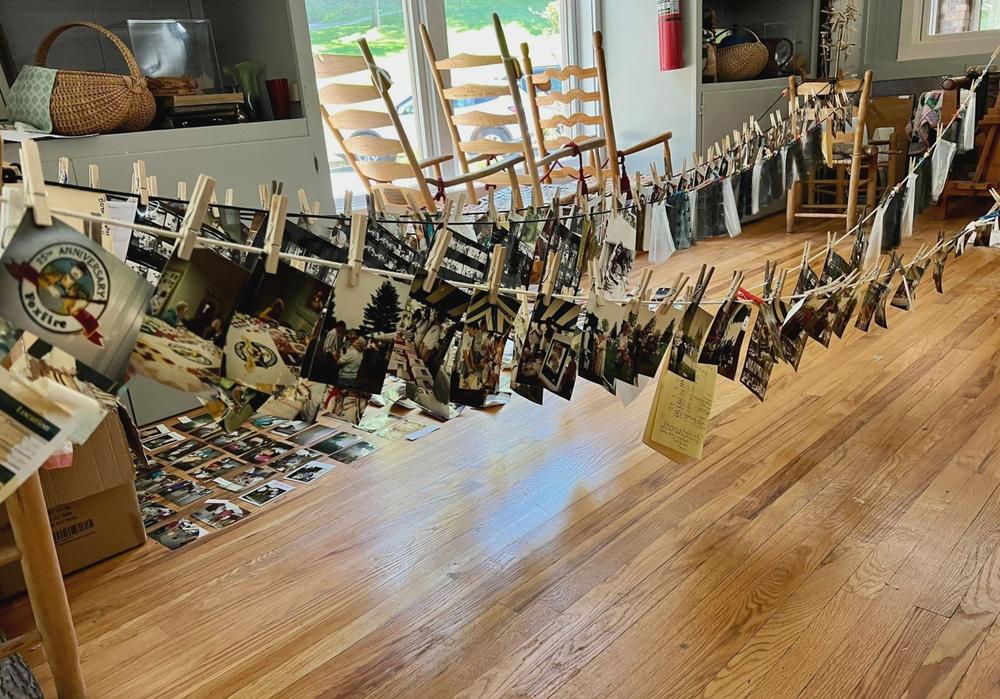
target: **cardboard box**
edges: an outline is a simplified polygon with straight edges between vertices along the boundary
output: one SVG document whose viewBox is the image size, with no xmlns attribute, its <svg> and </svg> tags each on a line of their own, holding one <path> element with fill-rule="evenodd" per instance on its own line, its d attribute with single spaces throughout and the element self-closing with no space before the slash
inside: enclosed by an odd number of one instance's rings
<svg viewBox="0 0 1000 699">
<path fill-rule="evenodd" d="M 112 409 L 86 444 L 75 448 L 73 467 L 67 469 L 39 472 L 62 571 L 65 575 L 113 556 L 123 551 L 143 544 L 146 539 L 134 485 L 133 467 L 121 418 Z M 6 597 L 25 590 L 19 562 L 0 567 L 0 597 Z M 0 506 L 0 545 L 13 544 L 13 536 L 5 506 Z"/>
</svg>

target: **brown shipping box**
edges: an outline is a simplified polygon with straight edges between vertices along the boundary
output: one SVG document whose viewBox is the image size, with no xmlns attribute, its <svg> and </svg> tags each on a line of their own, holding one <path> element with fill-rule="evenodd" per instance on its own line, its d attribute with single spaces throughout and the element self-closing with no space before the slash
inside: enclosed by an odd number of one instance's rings
<svg viewBox="0 0 1000 699">
<path fill-rule="evenodd" d="M 41 471 L 40 476 L 61 569 L 65 575 L 142 544 L 146 539 L 134 486 L 133 468 L 123 425 L 114 410 L 110 411 L 86 444 L 75 447 L 73 465 L 68 469 Z M 0 599 L 25 590 L 19 562 L 0 567 Z M 13 535 L 5 506 L 0 505 L 0 546 L 13 544 Z"/>
</svg>

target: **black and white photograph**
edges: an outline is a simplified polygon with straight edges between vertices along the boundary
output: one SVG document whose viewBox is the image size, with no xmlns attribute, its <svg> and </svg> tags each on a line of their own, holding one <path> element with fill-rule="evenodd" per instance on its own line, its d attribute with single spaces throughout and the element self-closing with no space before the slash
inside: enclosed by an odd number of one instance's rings
<svg viewBox="0 0 1000 699">
<path fill-rule="evenodd" d="M 140 510 L 143 520 L 144 527 L 148 528 L 153 526 L 164 520 L 169 518 L 176 514 L 176 511 L 164 505 L 154 502 L 141 505 Z"/>
<path fill-rule="evenodd" d="M 323 454 L 312 449 L 304 448 L 286 453 L 279 458 L 274 460 L 269 463 L 269 467 L 281 472 L 287 472 L 295 469 L 309 462 L 323 458 Z"/>
<path fill-rule="evenodd" d="M 250 276 L 246 269 L 210 248 L 195 248 L 187 262 L 173 255 L 162 273 L 130 360 L 136 372 L 157 382 L 183 391 L 200 392 L 211 387 L 212 380 L 221 376 L 222 350 L 236 305 Z"/>
<path fill-rule="evenodd" d="M 540 295 L 536 301 L 518 361 L 517 380 L 519 384 L 543 388 L 567 400 L 571 399 L 577 374 L 582 333 L 578 324 L 583 308 L 572 301 L 554 298 L 548 302 Z"/>
<path fill-rule="evenodd" d="M 169 445 L 184 441 L 184 437 L 171 431 L 159 431 L 154 435 L 146 437 L 142 442 L 143 447 L 150 452 L 154 452 Z M 166 429 L 161 424 L 158 428 Z"/>
<path fill-rule="evenodd" d="M 264 506 L 294 489 L 294 486 L 280 481 L 272 481 L 262 485 L 241 497 L 242 500 L 258 506 Z"/>
<path fill-rule="evenodd" d="M 714 319 L 711 313 L 698 305 L 693 304 L 686 307 L 677 326 L 671 342 L 669 361 L 667 366 L 668 370 L 691 382 L 695 380 L 698 361 L 705 341 Z"/>
<path fill-rule="evenodd" d="M 371 272 L 361 271 L 356 284 L 352 286 L 349 274 L 339 274 L 319 334 L 312 339 L 308 352 L 308 364 L 303 371 L 303 376 L 313 381 L 336 387 L 373 393 L 381 392 L 404 304 L 409 293 L 408 285 Z"/>
<path fill-rule="evenodd" d="M 30 210 L 24 215 L 16 232 L 0 256 L 0 316 L 17 328 L 66 353 L 114 385 L 124 382 L 132 349 L 138 336 L 146 305 L 153 291 L 149 283 L 101 246 L 57 219 L 49 227 L 36 227 Z"/>
<path fill-rule="evenodd" d="M 271 430 L 271 434 L 279 438 L 285 439 L 294 435 L 310 427 L 312 423 L 302 420 L 287 420 L 279 424 Z"/>
<path fill-rule="evenodd" d="M 769 336 L 770 331 L 762 313 L 758 313 L 750 338 L 740 378 L 740 382 L 760 401 L 764 400 L 775 361 L 772 355 L 772 342 Z"/>
<path fill-rule="evenodd" d="M 252 431 L 246 428 L 240 428 L 235 431 L 219 435 L 210 440 L 210 444 L 213 446 L 224 448 L 232 444 L 252 435 Z"/>
<path fill-rule="evenodd" d="M 343 448 L 330 454 L 329 457 L 343 464 L 351 464 L 366 456 L 375 452 L 379 447 L 369 442 L 362 440 L 356 440 Z"/>
<path fill-rule="evenodd" d="M 735 313 L 730 320 L 730 324 L 724 331 L 722 340 L 713 356 L 720 375 L 730 380 L 735 380 L 751 316 L 751 307 L 746 304 L 739 304 Z"/>
<path fill-rule="evenodd" d="M 294 385 L 299 378 L 310 340 L 322 318 L 330 296 L 330 286 L 283 261 L 279 263 L 276 273 L 267 274 L 262 261 L 257 264 L 240 300 L 226 336 L 224 355 L 224 376 L 251 388 L 268 392 L 277 387 Z"/>
<path fill-rule="evenodd" d="M 222 434 L 222 427 L 216 423 L 191 429 L 188 434 L 192 437 L 203 440 L 208 441 L 221 434 Z"/>
<path fill-rule="evenodd" d="M 320 461 L 311 461 L 288 474 L 286 479 L 299 483 L 308 484 L 323 476 L 333 469 L 334 465 Z"/>
<path fill-rule="evenodd" d="M 458 351 L 450 386 L 450 401 L 463 405 L 482 406 L 489 395 L 497 393 L 502 367 L 503 352 L 521 304 L 517 299 L 498 294 L 496 303 L 490 303 L 490 291 L 477 291 L 473 295 L 465 316 L 462 330 L 457 340 Z"/>
<path fill-rule="evenodd" d="M 360 441 L 360 437 L 348 432 L 340 432 L 312 445 L 312 448 L 325 454 L 330 455 L 356 442 Z"/>
<path fill-rule="evenodd" d="M 195 429 L 211 425 L 216 423 L 215 418 L 210 413 L 206 412 L 197 415 L 193 417 L 181 416 L 173 428 L 177 430 L 188 433 Z"/>
<path fill-rule="evenodd" d="M 627 286 L 636 255 L 636 230 L 622 215 L 613 215 L 608 222 L 599 263 L 602 277 L 602 290 L 610 297 L 616 299 L 624 299 L 627 292 Z"/>
<path fill-rule="evenodd" d="M 208 495 L 212 492 L 211 488 L 207 488 L 192 481 L 182 479 L 181 481 L 161 490 L 159 496 L 178 506 L 182 507 L 191 504 L 199 499 Z"/>
<path fill-rule="evenodd" d="M 228 500 L 218 499 L 208 499 L 203 504 L 202 508 L 192 513 L 191 517 L 216 529 L 222 529 L 240 521 L 249 514 L 247 510 Z"/>
<path fill-rule="evenodd" d="M 461 328 L 461 322 L 470 302 L 469 294 L 440 279 L 436 280 L 430 293 L 424 291 L 423 286 L 427 271 L 422 271 L 415 276 L 400 321 L 390 366 L 400 378 L 417 384 L 427 390 L 433 389 L 436 374 L 441 370 L 452 339 Z"/>
<path fill-rule="evenodd" d="M 169 523 L 149 533 L 150 538 L 154 539 L 171 550 L 176 550 L 209 534 L 208 530 L 202 528 L 187 518 L 183 518 L 175 522 Z"/>
<path fill-rule="evenodd" d="M 188 439 L 175 444 L 171 444 L 169 448 L 156 453 L 156 457 L 167 463 L 172 463 L 191 452 L 199 449 L 203 446 L 200 441 L 193 439 Z"/>
<path fill-rule="evenodd" d="M 316 424 L 303 431 L 300 432 L 291 437 L 290 441 L 301 446 L 308 446 L 329 436 L 335 433 L 335 429 L 324 425 Z"/>
<path fill-rule="evenodd" d="M 258 484 L 263 482 L 277 473 L 275 470 L 260 466 L 252 466 L 242 471 L 224 476 L 216 477 L 213 481 L 214 483 L 225 490 L 232 492 L 241 492 Z"/>
<path fill-rule="evenodd" d="M 172 431 L 166 425 L 160 424 L 156 424 L 139 429 L 138 433 L 140 441 L 144 444 L 148 441 L 156 437 L 170 433 Z"/>
</svg>

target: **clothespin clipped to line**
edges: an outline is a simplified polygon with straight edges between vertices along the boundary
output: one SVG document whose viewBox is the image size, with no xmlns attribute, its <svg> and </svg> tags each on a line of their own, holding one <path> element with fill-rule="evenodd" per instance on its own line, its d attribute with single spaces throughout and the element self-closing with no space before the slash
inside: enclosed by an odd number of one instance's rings
<svg viewBox="0 0 1000 699">
<path fill-rule="evenodd" d="M 350 216 L 353 210 L 353 192 L 350 190 L 345 190 L 343 212 L 345 216 Z"/>
<path fill-rule="evenodd" d="M 300 211 L 300 215 L 304 217 L 307 223 L 312 223 L 313 221 L 311 216 L 312 210 L 306 191 L 302 188 L 300 188 L 297 193 L 298 197 Z"/>
<path fill-rule="evenodd" d="M 683 273 L 679 273 L 673 285 L 669 287 L 670 293 L 667 297 L 662 300 L 656 310 L 656 315 L 660 315 L 668 313 L 673 306 L 677 301 L 690 278 Z"/>
<path fill-rule="evenodd" d="M 594 300 L 596 306 L 603 306 L 606 300 L 604 292 L 601 288 L 601 282 L 597 262 L 596 260 L 592 259 L 587 263 L 588 273 L 591 284 L 591 294 Z"/>
<path fill-rule="evenodd" d="M 353 287 L 358 284 L 362 267 L 369 216 L 363 212 L 351 214 L 351 228 L 347 268 L 349 285 Z"/>
<path fill-rule="evenodd" d="M 288 209 L 288 197 L 278 194 L 274 194 L 271 199 L 264 243 L 265 257 L 265 272 L 269 274 L 276 273 L 279 265 L 280 255 Z"/>
<path fill-rule="evenodd" d="M 215 184 L 213 179 L 203 174 L 198 177 L 189 203 L 179 229 L 180 236 L 176 245 L 176 252 L 178 259 L 189 260 L 195 247 L 205 219 Z"/>
<path fill-rule="evenodd" d="M 488 210 L 490 217 L 490 221 L 495 221 L 499 218 L 495 203 L 495 191 L 492 187 L 487 191 L 488 203 Z"/>
<path fill-rule="evenodd" d="M 30 139 L 22 142 L 20 153 L 24 191 L 24 205 L 31 208 L 34 222 L 36 226 L 43 227 L 51 226 L 53 221 L 48 202 L 48 194 L 43 173 L 37 141 Z"/>
<path fill-rule="evenodd" d="M 647 267 L 641 271 L 639 281 L 634 293 L 631 306 L 639 306 L 647 300 L 647 290 L 653 274 L 653 269 Z"/>
<path fill-rule="evenodd" d="M 228 207 L 233 206 L 234 202 L 234 188 L 226 188 L 224 196 L 224 204 Z"/>
<path fill-rule="evenodd" d="M 429 293 L 433 290 L 437 277 L 438 271 L 445 257 L 451 238 L 451 229 L 447 226 L 442 226 L 441 230 L 436 235 L 425 266 L 426 272 L 426 276 L 422 286 L 425 293 Z"/>
<path fill-rule="evenodd" d="M 187 183 L 183 181 L 178 181 L 177 186 L 177 199 L 180 201 L 187 201 Z"/>
<path fill-rule="evenodd" d="M 489 304 L 494 305 L 498 302 L 499 294 L 499 289 L 501 285 L 506 257 L 506 248 L 502 245 L 498 244 L 494 246 L 487 278 L 487 282 L 489 294 Z"/>
<path fill-rule="evenodd" d="M 133 180 L 132 193 L 138 195 L 140 205 L 144 206 L 148 206 L 150 196 L 145 161 L 138 160 L 133 163 Z"/>
<path fill-rule="evenodd" d="M 210 198 L 211 209 L 213 217 L 217 218 L 218 220 L 221 216 L 220 212 L 218 208 L 218 200 L 214 189 Z"/>
<path fill-rule="evenodd" d="M 100 175 L 99 166 L 95 164 L 90 164 L 88 169 L 89 179 L 89 187 L 92 189 L 100 189 Z"/>
<path fill-rule="evenodd" d="M 58 184 L 69 184 L 69 174 L 70 162 L 68 157 L 63 156 L 58 159 L 58 165 L 57 180 Z"/>
<path fill-rule="evenodd" d="M 810 254 L 811 250 L 811 241 L 806 241 L 803 246 L 803 251 L 800 264 L 800 270 L 804 271 L 809 265 Z"/>
<path fill-rule="evenodd" d="M 545 269 L 545 275 L 538 293 L 544 299 L 546 304 L 550 304 L 555 289 L 556 279 L 558 275 L 558 271 L 560 259 L 560 254 L 556 251 L 552 251 L 548 253 L 547 263 Z"/>
<path fill-rule="evenodd" d="M 158 179 L 156 175 L 152 175 L 147 178 L 147 188 L 149 196 L 154 197 L 159 197 L 158 188 Z"/>
<path fill-rule="evenodd" d="M 258 188 L 259 197 L 261 209 L 269 209 L 270 203 L 270 192 L 266 184 L 261 184 Z"/>
</svg>

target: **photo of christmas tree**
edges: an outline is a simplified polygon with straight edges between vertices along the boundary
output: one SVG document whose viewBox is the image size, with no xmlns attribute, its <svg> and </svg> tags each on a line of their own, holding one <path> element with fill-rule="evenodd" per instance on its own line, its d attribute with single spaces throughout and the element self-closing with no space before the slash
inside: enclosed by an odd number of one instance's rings
<svg viewBox="0 0 1000 699">
<path fill-rule="evenodd" d="M 355 285 L 351 285 L 348 273 L 338 275 L 329 306 L 319 333 L 314 335 L 307 354 L 310 359 L 304 374 L 307 379 L 332 386 L 377 394 L 382 388 L 404 302 L 409 293 L 409 285 L 362 270 Z"/>
</svg>

